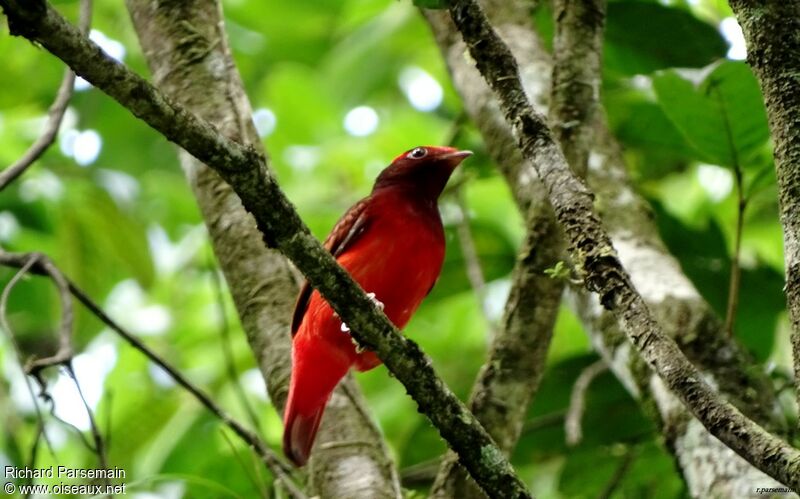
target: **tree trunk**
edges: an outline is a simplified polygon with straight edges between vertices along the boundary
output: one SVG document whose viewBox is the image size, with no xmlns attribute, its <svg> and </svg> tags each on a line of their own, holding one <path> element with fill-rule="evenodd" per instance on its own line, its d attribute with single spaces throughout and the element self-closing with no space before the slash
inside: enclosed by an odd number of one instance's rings
<svg viewBox="0 0 800 499">
<path fill-rule="evenodd" d="M 800 408 L 800 3 L 796 0 L 770 1 L 750 1 L 732 0 L 730 4 L 743 30 L 747 46 L 748 61 L 758 79 L 765 101 L 774 148 L 774 153 L 783 231 L 786 277 L 786 291 L 788 310 L 792 325 L 792 341 L 797 403 Z"/>
</svg>

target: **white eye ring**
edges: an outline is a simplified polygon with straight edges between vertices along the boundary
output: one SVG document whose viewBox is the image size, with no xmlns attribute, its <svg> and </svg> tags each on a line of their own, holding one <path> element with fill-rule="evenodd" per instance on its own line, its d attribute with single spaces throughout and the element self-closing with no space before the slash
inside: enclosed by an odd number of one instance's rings
<svg viewBox="0 0 800 499">
<path fill-rule="evenodd" d="M 426 156 L 427 154 L 427 150 L 422 147 L 418 147 L 414 149 L 409 153 L 408 153 L 407 157 L 411 159 L 420 159 Z"/>
</svg>

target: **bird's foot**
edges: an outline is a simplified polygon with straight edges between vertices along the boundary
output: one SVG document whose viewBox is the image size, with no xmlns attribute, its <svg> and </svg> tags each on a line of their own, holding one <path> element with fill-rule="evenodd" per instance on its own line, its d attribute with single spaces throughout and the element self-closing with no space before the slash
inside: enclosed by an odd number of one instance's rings
<svg viewBox="0 0 800 499">
<path fill-rule="evenodd" d="M 366 295 L 375 305 L 379 310 L 383 311 L 385 307 L 384 303 L 380 301 L 376 298 L 376 294 L 372 292 L 370 292 L 366 294 Z"/>
<path fill-rule="evenodd" d="M 384 303 L 377 299 L 376 294 L 372 292 L 368 292 L 367 296 L 374 304 L 379 310 L 384 310 L 385 306 Z M 354 339 L 356 338 L 351 338 L 352 343 L 356 346 L 356 353 L 361 354 L 365 349 Z M 350 334 L 350 330 L 349 326 L 343 321 L 340 326 L 340 330 L 344 333 Z M 334 313 L 337 318 L 338 314 Z"/>
</svg>

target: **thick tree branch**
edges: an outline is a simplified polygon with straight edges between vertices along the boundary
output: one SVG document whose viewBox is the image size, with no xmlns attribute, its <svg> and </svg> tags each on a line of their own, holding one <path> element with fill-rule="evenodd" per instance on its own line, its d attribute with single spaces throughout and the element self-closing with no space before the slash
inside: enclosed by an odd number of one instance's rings
<svg viewBox="0 0 800 499">
<path fill-rule="evenodd" d="M 296 273 L 281 252 L 266 247 L 252 217 L 228 184 L 213 170 L 182 150 L 180 161 L 197 201 L 210 235 L 216 257 L 224 274 L 244 330 L 267 385 L 270 397 L 278 412 L 282 415 L 290 375 L 291 341 L 288 331 L 291 312 L 298 290 Z M 213 0 L 185 2 L 152 2 L 140 0 L 127 0 L 127 6 L 156 85 L 180 104 L 215 125 L 220 132 L 233 139 L 263 151 L 251 119 L 252 110 L 228 47 L 219 3 Z M 328 497 L 396 499 L 400 493 L 395 467 L 383 446 L 379 433 L 359 397 L 350 397 L 345 390 L 358 392 L 354 379 L 347 377 L 335 392 L 323 419 L 309 469 L 310 493 Z M 343 440 L 358 441 L 364 445 L 332 448 L 327 446 Z"/>
<path fill-rule="evenodd" d="M 555 25 L 556 29 L 553 44 L 553 72 L 550 105 L 550 119 L 554 134 L 570 166 L 577 176 L 582 178 L 586 176 L 588 158 L 593 136 L 593 122 L 598 107 L 601 82 L 601 64 L 603 32 L 605 22 L 606 0 L 556 0 L 553 5 Z"/>
<path fill-rule="evenodd" d="M 100 48 L 85 38 L 47 3 L 41 0 L 33 1 L 1 0 L 0 4 L 7 16 L 12 33 L 34 40 L 69 65 L 75 72 L 118 101 L 135 115 L 217 171 L 231 186 L 254 217 L 268 244 L 276 247 L 290 258 L 351 328 L 352 334 L 360 344 L 376 353 L 418 404 L 420 411 L 428 417 L 459 456 L 461 462 L 489 496 L 501 494 L 506 497 L 531 497 L 525 487 L 501 452 L 475 418 L 435 373 L 430 361 L 414 342 L 404 338 L 333 258 L 311 234 L 266 168 L 263 156 L 250 147 L 244 147 L 217 133 L 212 126 L 169 100 L 148 83 L 103 53 Z"/>
<path fill-rule="evenodd" d="M 524 157 L 533 164 L 546 188 L 557 217 L 570 244 L 570 252 L 583 277 L 587 289 L 599 295 L 601 304 L 613 313 L 631 342 L 673 393 L 677 394 L 709 431 L 754 465 L 790 487 L 800 487 L 800 452 L 766 431 L 718 396 L 683 354 L 673 340 L 667 337 L 653 318 L 626 271 L 621 265 L 593 207 L 593 195 L 570 171 L 565 159 L 552 137 L 541 115 L 532 108 L 520 83 L 516 61 L 504 43 L 489 25 L 481 8 L 473 1 L 461 0 L 450 5 L 450 13 L 479 69 L 497 95 L 502 109 L 518 141 Z"/>
<path fill-rule="evenodd" d="M 748 53 L 747 59 L 759 82 L 764 97 L 772 138 L 774 142 L 774 154 L 784 239 L 787 305 L 792 325 L 792 341 L 797 403 L 800 407 L 800 117 L 800 26 L 800 3 L 796 0 L 729 0 L 744 34 Z"/>
</svg>

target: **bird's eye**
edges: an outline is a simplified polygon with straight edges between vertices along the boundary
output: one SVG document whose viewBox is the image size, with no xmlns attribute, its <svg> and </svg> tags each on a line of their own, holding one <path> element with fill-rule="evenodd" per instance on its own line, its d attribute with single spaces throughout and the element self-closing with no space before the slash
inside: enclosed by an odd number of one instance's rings
<svg viewBox="0 0 800 499">
<path fill-rule="evenodd" d="M 414 149 L 407 155 L 408 158 L 413 159 L 420 159 L 426 156 L 427 155 L 427 151 L 424 147 L 419 147 Z"/>
</svg>

